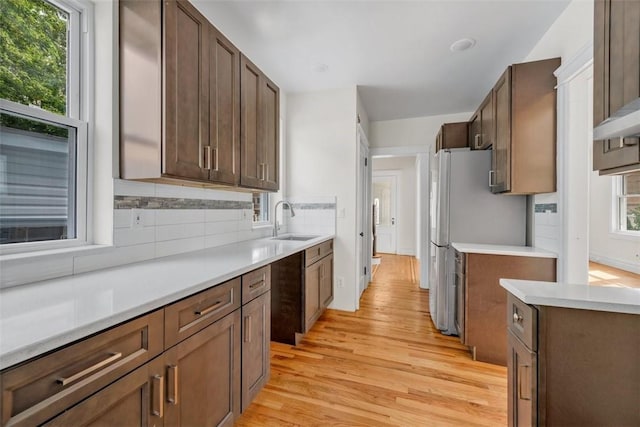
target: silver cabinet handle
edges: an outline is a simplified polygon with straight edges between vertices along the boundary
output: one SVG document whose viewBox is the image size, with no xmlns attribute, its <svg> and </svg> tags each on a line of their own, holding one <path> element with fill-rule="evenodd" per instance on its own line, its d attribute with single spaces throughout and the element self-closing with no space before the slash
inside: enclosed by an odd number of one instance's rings
<svg viewBox="0 0 640 427">
<path fill-rule="evenodd" d="M 218 149 L 219 148 L 215 147 L 211 149 L 213 160 L 211 160 L 212 168 L 214 171 L 218 171 L 219 170 L 218 163 Z"/>
<path fill-rule="evenodd" d="M 94 372 L 101 368 L 102 368 L 119 359 L 123 356 L 121 352 L 115 352 L 113 353 L 109 353 L 109 357 L 77 373 L 65 378 L 59 378 L 55 381 L 62 386 L 66 386 L 89 374 Z"/>
<path fill-rule="evenodd" d="M 474 136 L 474 140 L 475 148 L 479 148 L 483 145 L 482 144 L 481 134 L 477 134 Z"/>
<path fill-rule="evenodd" d="M 523 319 L 523 317 L 517 313 L 514 313 L 513 315 L 513 319 L 515 323 L 521 323 Z"/>
<path fill-rule="evenodd" d="M 493 184 L 493 179 L 495 172 L 494 170 L 490 170 L 489 173 L 489 187 L 493 187 L 497 185 Z"/>
<path fill-rule="evenodd" d="M 205 146 L 204 148 L 203 146 L 204 152 L 204 169 L 209 170 L 211 170 L 212 165 L 211 164 L 211 146 Z"/>
<path fill-rule="evenodd" d="M 161 418 L 163 417 L 164 395 L 164 380 L 163 376 L 155 374 L 152 378 L 152 414 Z"/>
<path fill-rule="evenodd" d="M 169 365 L 167 371 L 168 382 L 167 387 L 167 401 L 173 405 L 178 405 L 178 365 Z M 169 375 L 173 379 L 169 380 Z"/>
</svg>

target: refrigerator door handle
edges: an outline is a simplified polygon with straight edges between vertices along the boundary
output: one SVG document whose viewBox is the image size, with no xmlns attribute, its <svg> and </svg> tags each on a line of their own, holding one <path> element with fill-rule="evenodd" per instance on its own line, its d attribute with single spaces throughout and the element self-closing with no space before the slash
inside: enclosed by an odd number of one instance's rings
<svg viewBox="0 0 640 427">
<path fill-rule="evenodd" d="M 493 184 L 493 178 L 495 174 L 495 171 L 493 170 L 489 170 L 489 187 L 491 188 L 496 186 L 497 185 Z"/>
</svg>

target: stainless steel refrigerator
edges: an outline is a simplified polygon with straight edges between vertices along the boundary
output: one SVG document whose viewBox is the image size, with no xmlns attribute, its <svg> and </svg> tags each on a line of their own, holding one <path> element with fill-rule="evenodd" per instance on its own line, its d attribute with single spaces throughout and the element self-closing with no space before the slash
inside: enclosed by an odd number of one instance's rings
<svg viewBox="0 0 640 427">
<path fill-rule="evenodd" d="M 489 185 L 489 174 L 491 166 L 491 150 L 453 149 L 441 150 L 432 157 L 431 167 L 430 204 L 430 217 L 431 231 L 429 296 L 431 317 L 437 328 L 447 335 L 458 334 L 455 324 L 455 301 L 456 297 L 455 278 L 454 249 L 450 246 L 452 242 L 516 245 L 525 245 L 526 235 L 526 198 L 522 196 L 498 195 L 491 193 Z"/>
</svg>

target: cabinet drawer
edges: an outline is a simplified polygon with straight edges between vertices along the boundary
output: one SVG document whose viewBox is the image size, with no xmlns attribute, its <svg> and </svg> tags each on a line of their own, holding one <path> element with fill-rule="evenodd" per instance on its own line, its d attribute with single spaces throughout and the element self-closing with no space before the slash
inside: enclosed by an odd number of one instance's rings
<svg viewBox="0 0 640 427">
<path fill-rule="evenodd" d="M 537 310 L 533 307 L 526 304 L 508 292 L 507 307 L 507 321 L 508 329 L 524 343 L 530 350 L 537 351 Z"/>
<path fill-rule="evenodd" d="M 241 281 L 239 277 L 174 303 L 165 308 L 165 349 L 172 346 L 197 332 L 240 307 L 240 299 Z"/>
<path fill-rule="evenodd" d="M 163 311 L 159 310 L 150 314 L 143 316 L 27 363 L 4 372 L 0 376 L 2 387 L 2 402 L 1 425 L 37 425 L 58 414 L 161 353 L 163 349 Z"/>
<path fill-rule="evenodd" d="M 307 249 L 306 248 L 305 255 L 305 266 L 308 266 L 316 262 L 325 256 L 333 252 L 333 239 L 328 241 L 324 242 Z"/>
<path fill-rule="evenodd" d="M 266 266 L 242 275 L 242 304 L 245 304 L 258 296 L 271 289 L 271 269 L 270 265 Z"/>
</svg>

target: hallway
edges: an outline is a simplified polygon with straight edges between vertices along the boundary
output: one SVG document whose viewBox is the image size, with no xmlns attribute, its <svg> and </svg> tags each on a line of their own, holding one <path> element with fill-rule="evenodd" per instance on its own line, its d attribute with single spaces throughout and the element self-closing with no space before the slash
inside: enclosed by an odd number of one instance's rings
<svg viewBox="0 0 640 427">
<path fill-rule="evenodd" d="M 360 310 L 354 313 L 329 310 L 320 318 L 298 347 L 276 343 L 271 344 L 271 380 L 235 424 L 239 426 L 284 425 L 340 425 L 357 426 L 390 425 L 408 426 L 483 425 L 487 426 L 506 425 L 507 396 L 506 383 L 506 368 L 471 360 L 469 353 L 459 342 L 458 338 L 444 336 L 435 330 L 428 313 L 428 291 L 419 289 L 411 256 L 384 255 L 370 286 L 361 297 Z"/>
</svg>

